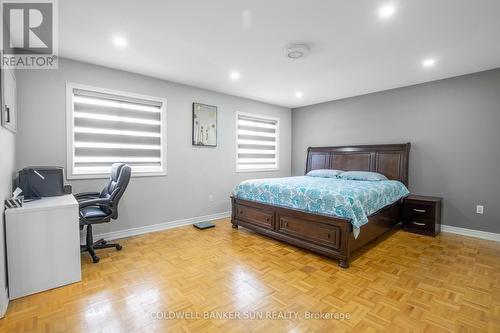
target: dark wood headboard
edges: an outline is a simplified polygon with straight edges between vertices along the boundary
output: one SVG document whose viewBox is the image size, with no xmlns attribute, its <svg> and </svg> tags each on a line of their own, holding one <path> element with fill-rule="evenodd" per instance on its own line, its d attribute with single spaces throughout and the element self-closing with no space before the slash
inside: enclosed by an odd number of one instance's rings
<svg viewBox="0 0 500 333">
<path fill-rule="evenodd" d="M 408 186 L 408 175 L 409 159 L 410 143 L 405 144 L 364 145 L 358 146 L 318 147 L 309 147 L 307 155 L 306 172 L 317 169 L 336 169 L 348 171 L 371 171 L 380 173 L 392 180 L 398 180 Z"/>
</svg>

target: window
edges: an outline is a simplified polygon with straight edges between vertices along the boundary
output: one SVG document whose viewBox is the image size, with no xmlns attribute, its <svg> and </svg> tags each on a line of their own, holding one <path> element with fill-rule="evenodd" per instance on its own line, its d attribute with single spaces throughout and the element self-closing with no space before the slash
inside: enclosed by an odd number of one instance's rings
<svg viewBox="0 0 500 333">
<path fill-rule="evenodd" d="M 158 98 L 127 93 L 73 84 L 67 84 L 67 168 L 68 178 L 89 178 L 108 177 L 111 165 L 116 162 L 123 162 L 130 165 L 134 176 L 166 175 L 165 147 L 166 113 L 166 100 Z"/>
<path fill-rule="evenodd" d="M 251 114 L 237 113 L 237 171 L 241 172 L 248 171 L 263 171 L 278 170 L 278 142 L 279 128 L 278 119 Z"/>
</svg>

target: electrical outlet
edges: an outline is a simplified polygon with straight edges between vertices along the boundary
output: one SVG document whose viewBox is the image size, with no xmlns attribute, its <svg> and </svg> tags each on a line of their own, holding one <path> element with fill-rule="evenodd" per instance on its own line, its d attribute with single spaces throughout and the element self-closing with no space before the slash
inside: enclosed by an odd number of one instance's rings
<svg viewBox="0 0 500 333">
<path fill-rule="evenodd" d="M 214 202 L 214 197 L 211 193 L 209 196 L 209 202 Z"/>
<path fill-rule="evenodd" d="M 479 214 L 483 214 L 484 212 L 484 206 L 482 205 L 477 205 L 476 208 L 476 213 Z"/>
</svg>

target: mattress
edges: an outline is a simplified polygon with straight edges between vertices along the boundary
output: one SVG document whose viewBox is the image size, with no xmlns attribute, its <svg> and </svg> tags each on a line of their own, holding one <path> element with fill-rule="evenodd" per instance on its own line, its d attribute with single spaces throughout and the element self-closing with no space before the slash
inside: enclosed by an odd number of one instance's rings
<svg viewBox="0 0 500 333">
<path fill-rule="evenodd" d="M 294 177 L 259 179 L 243 181 L 233 190 L 233 197 L 276 206 L 284 207 L 316 214 L 341 218 L 349 220 L 353 226 L 354 237 L 358 237 L 360 227 L 368 222 L 368 216 L 392 204 L 409 195 L 409 191 L 403 183 L 394 180 L 374 181 L 346 180 L 335 178 L 328 178 L 304 176 Z"/>
</svg>

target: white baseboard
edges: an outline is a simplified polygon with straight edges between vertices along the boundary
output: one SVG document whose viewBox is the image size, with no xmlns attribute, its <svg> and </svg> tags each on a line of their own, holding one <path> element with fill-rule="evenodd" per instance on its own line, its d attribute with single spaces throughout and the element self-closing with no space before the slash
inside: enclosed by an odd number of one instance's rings
<svg viewBox="0 0 500 333">
<path fill-rule="evenodd" d="M 4 291 L 0 291 L 0 318 L 3 318 L 7 310 L 9 302 L 8 294 L 8 290 L 6 287 Z"/>
<path fill-rule="evenodd" d="M 216 220 L 230 217 L 232 212 L 224 212 L 209 215 L 190 218 L 166 222 L 147 226 L 116 231 L 98 234 L 94 234 L 94 240 L 100 239 L 111 240 L 129 237 L 143 234 L 153 232 L 160 231 L 173 228 L 192 224 L 196 223 Z M 84 233 L 81 233 L 81 244 L 85 244 L 85 237 Z"/>
<path fill-rule="evenodd" d="M 129 237 L 152 232 L 160 231 L 196 223 L 216 220 L 230 217 L 232 212 L 223 212 L 214 214 L 190 218 L 166 222 L 153 225 L 135 228 L 104 233 L 94 235 L 94 239 L 100 239 L 111 240 Z M 446 225 L 441 225 L 441 231 L 456 234 L 489 240 L 500 241 L 500 234 L 452 226 Z M 81 244 L 85 243 L 85 236 L 83 232 L 81 235 Z M 0 296 L 0 317 L 2 312 L 1 313 L 3 303 Z"/>
<path fill-rule="evenodd" d="M 483 239 L 496 241 L 500 241 L 500 234 L 470 229 L 463 228 L 452 226 L 446 225 L 442 225 L 441 227 L 441 231 L 451 233 L 467 236 L 479 238 Z"/>
</svg>

